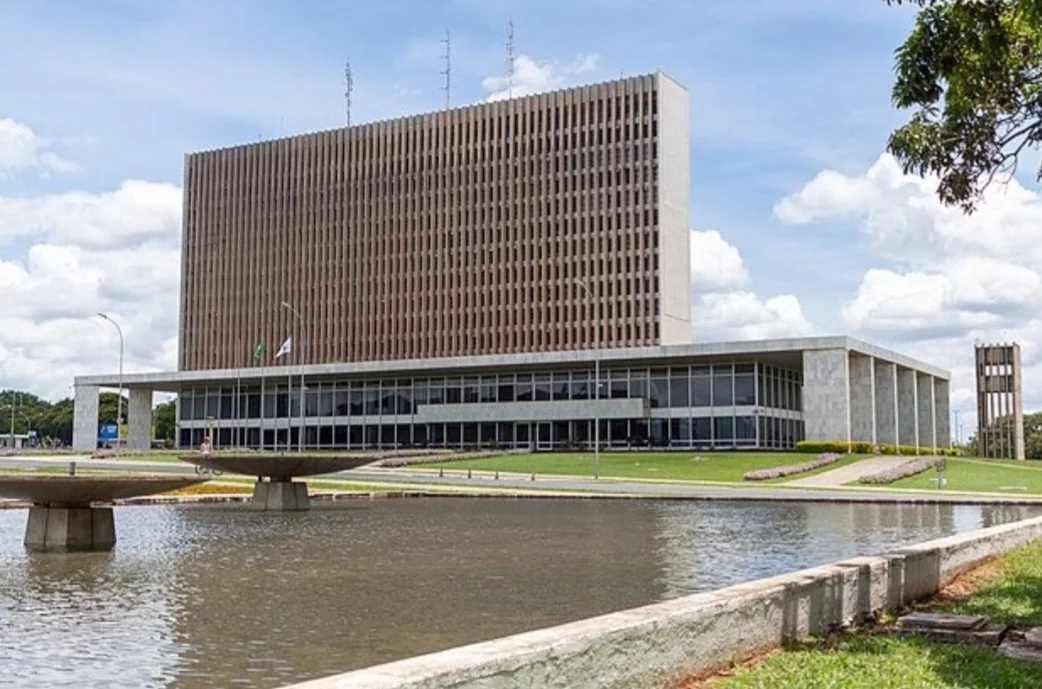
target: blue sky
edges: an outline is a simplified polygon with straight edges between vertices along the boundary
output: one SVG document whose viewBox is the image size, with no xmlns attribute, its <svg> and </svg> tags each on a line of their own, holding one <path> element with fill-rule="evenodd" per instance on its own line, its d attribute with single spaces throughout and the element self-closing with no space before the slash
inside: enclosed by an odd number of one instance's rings
<svg viewBox="0 0 1042 689">
<path fill-rule="evenodd" d="M 5 216 L 0 202 L 0 263 L 26 284 L 32 247 L 76 247 L 75 228 L 60 232 L 39 208 L 61 200 L 63 218 L 79 212 L 83 203 L 68 203 L 73 191 L 97 206 L 95 231 L 104 235 L 111 221 L 122 244 L 69 259 L 68 270 L 94 265 L 91 280 L 77 283 L 88 313 L 102 307 L 124 311 L 141 344 L 130 364 L 142 369 L 171 364 L 171 335 L 176 332 L 176 300 L 157 298 L 105 302 L 103 286 L 121 247 L 138 252 L 136 266 L 147 273 L 150 259 L 169 264 L 177 239 L 134 229 L 157 204 L 168 217 L 185 152 L 343 124 L 343 65 L 349 58 L 355 77 L 352 116 L 355 123 L 436 109 L 442 102 L 441 39 L 451 31 L 454 105 L 488 98 L 490 81 L 506 72 L 506 23 L 513 20 L 517 56 L 530 62 L 533 89 L 570 85 L 662 69 L 689 88 L 691 112 L 691 228 L 720 232 L 708 245 L 734 255 L 746 278 L 728 283 L 731 296 L 695 304 L 696 339 L 793 332 L 851 333 L 922 356 L 961 374 L 982 328 L 996 328 L 987 318 L 970 318 L 954 340 L 941 338 L 922 321 L 876 328 L 874 318 L 897 299 L 918 303 L 918 285 L 931 284 L 938 314 L 965 304 L 950 301 L 951 264 L 965 255 L 944 253 L 911 260 L 871 218 L 900 215 L 904 247 L 958 220 L 932 208 L 920 227 L 901 180 L 864 197 L 857 191 L 883 182 L 868 180 L 891 130 L 906 118 L 889 105 L 894 53 L 915 17 L 910 8 L 888 8 L 882 0 L 664 0 L 656 3 L 633 0 L 459 0 L 362 3 L 315 0 L 121 0 L 0 2 L 0 117 L 32 130 L 36 162 L 0 165 L 0 201 L 23 203 Z M 0 337 L 0 350 L 20 365 L 0 369 L 10 380 L 56 396 L 75 367 L 111 371 L 110 360 L 56 350 L 57 361 L 26 353 L 41 339 Z M 50 331 L 29 311 L 21 316 L 37 338 L 84 331 L 92 344 L 108 346 L 104 326 L 69 323 Z M 142 202 L 130 191 L 114 200 L 109 196 L 129 179 L 155 183 Z M 792 297 L 800 316 L 777 314 L 765 305 L 778 296 Z M 76 165 L 73 172 L 40 160 L 45 152 Z M 968 404 L 968 382 L 960 378 L 955 405 Z M 742 294 L 749 322 L 736 316 L 734 293 Z M 867 286 L 887 293 L 886 300 L 863 293 Z M 775 210 L 789 198 L 790 213 Z M 700 317 L 699 308 L 723 310 Z M 816 180 L 826 170 L 837 177 Z"/>
</svg>

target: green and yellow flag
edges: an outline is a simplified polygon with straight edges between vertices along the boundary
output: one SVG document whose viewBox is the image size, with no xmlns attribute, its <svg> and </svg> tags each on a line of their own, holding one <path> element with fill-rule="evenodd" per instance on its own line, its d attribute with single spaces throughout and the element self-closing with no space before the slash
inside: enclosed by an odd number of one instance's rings
<svg viewBox="0 0 1042 689">
<path fill-rule="evenodd" d="M 262 337 L 255 349 L 254 354 L 254 358 L 255 362 L 259 362 L 263 359 L 265 352 L 265 341 Z"/>
</svg>

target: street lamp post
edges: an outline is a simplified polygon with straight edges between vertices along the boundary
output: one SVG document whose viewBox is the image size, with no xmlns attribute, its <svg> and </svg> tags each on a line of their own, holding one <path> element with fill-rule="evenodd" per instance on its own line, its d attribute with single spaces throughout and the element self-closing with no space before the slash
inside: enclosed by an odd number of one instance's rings
<svg viewBox="0 0 1042 689">
<path fill-rule="evenodd" d="M 117 404 L 117 451 L 121 446 L 121 441 L 120 434 L 122 422 L 123 384 L 122 386 L 123 373 L 124 339 L 122 329 L 116 321 L 104 313 L 99 312 L 98 316 L 112 324 L 116 329 L 119 336 L 119 361 L 118 384 L 119 388 Z"/>
<path fill-rule="evenodd" d="M 17 399 L 17 394 L 12 390 L 10 409 L 10 446 L 13 451 L 15 445 L 14 434 L 15 414 L 15 410 Z"/>
<path fill-rule="evenodd" d="M 283 301 L 281 306 L 291 312 L 297 319 L 299 326 L 298 336 L 300 344 L 300 355 L 298 361 L 301 367 L 300 380 L 300 390 L 299 415 L 300 421 L 298 433 L 298 452 L 303 452 L 305 435 L 305 400 L 304 377 L 304 348 L 305 344 L 304 337 L 304 320 L 300 312 L 287 302 Z"/>
<path fill-rule="evenodd" d="M 599 436 L 599 401 L 600 379 L 600 326 L 599 319 L 594 316 L 595 324 L 595 375 L 594 388 L 595 394 L 594 403 L 594 442 L 595 446 L 594 467 L 594 478 L 599 480 L 599 451 L 600 447 Z M 581 279 L 577 279 L 577 284 L 582 288 L 588 299 L 592 301 L 592 295 L 585 281 Z M 595 303 L 593 308 L 590 309 L 591 314 L 595 313 L 597 304 Z"/>
</svg>

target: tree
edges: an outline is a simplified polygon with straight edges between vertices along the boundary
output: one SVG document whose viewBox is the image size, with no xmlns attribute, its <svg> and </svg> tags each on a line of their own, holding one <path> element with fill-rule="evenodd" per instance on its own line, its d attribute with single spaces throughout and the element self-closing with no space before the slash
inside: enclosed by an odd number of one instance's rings
<svg viewBox="0 0 1042 689">
<path fill-rule="evenodd" d="M 939 178 L 938 196 L 945 205 L 957 205 L 970 214 L 976 208 L 985 190 L 999 174 L 1008 179 L 1015 173 L 1023 150 L 1042 144 L 1042 0 L 884 0 L 890 5 L 915 5 L 920 8 L 912 32 L 896 52 L 896 77 L 892 92 L 893 103 L 901 109 L 915 109 L 909 122 L 891 133 L 887 147 L 908 173 L 933 174 Z M 1042 181 L 1042 167 L 1035 174 Z"/>
<path fill-rule="evenodd" d="M 158 405 L 155 410 L 156 439 L 174 442 L 176 433 L 176 401 L 172 400 Z"/>
</svg>

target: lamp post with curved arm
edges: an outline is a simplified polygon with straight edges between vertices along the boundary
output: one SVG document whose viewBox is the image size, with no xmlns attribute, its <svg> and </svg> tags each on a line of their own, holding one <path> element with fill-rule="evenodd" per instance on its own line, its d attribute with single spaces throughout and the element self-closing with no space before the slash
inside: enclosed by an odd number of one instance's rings
<svg viewBox="0 0 1042 689">
<path fill-rule="evenodd" d="M 102 312 L 98 312 L 98 316 L 112 324 L 116 329 L 119 336 L 119 361 L 118 384 L 119 388 L 117 404 L 117 449 L 121 444 L 121 440 L 120 434 L 122 422 L 123 384 L 122 386 L 123 370 L 124 346 L 124 338 L 122 330 L 118 323 L 114 319 Z"/>
<path fill-rule="evenodd" d="M 298 337 L 300 345 L 300 355 L 298 361 L 301 367 L 300 380 L 300 393 L 299 411 L 300 423 L 298 433 L 298 452 L 303 452 L 305 435 L 305 400 L 304 377 L 304 330 L 305 326 L 303 317 L 300 312 L 287 302 L 283 301 L 280 305 L 294 315 L 298 322 L 299 326 Z"/>
</svg>

